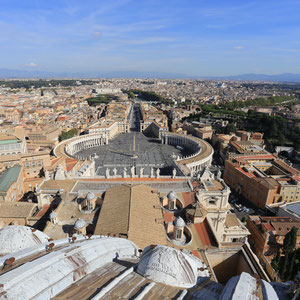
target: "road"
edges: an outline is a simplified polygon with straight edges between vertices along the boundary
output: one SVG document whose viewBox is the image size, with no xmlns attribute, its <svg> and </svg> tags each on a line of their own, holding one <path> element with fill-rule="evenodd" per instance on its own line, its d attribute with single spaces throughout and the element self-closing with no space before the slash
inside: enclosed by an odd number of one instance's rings
<svg viewBox="0 0 300 300">
<path fill-rule="evenodd" d="M 241 221 L 243 218 L 247 218 L 250 215 L 258 215 L 265 216 L 269 214 L 261 209 L 260 209 L 255 206 L 249 201 L 242 196 L 237 194 L 237 193 L 232 192 L 231 194 L 238 200 L 235 204 L 240 204 L 243 206 L 247 207 L 249 210 L 249 212 L 242 212 L 244 211 L 239 212 L 236 207 L 233 203 L 230 203 L 231 206 L 234 210 L 234 212 Z"/>
</svg>

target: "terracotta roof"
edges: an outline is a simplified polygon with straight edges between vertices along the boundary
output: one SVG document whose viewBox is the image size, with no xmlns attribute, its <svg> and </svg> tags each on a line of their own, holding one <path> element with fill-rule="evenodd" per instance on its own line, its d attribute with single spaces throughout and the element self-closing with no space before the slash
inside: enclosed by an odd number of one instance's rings
<svg viewBox="0 0 300 300">
<path fill-rule="evenodd" d="M 207 210 L 203 208 L 203 206 L 198 202 L 196 203 L 192 206 L 193 207 L 187 209 L 186 212 L 190 215 L 196 217 L 205 217 L 207 214 Z"/>
<path fill-rule="evenodd" d="M 226 217 L 225 224 L 227 227 L 231 227 L 240 226 L 240 222 L 239 221 L 234 213 L 230 214 L 227 214 Z"/>
<path fill-rule="evenodd" d="M 271 223 L 276 232 L 276 235 L 285 235 L 291 230 L 293 226 L 297 228 L 298 228 L 297 234 L 299 237 L 300 233 L 300 222 L 273 222 Z"/>
<path fill-rule="evenodd" d="M 276 165 L 277 165 L 282 168 L 289 173 L 293 175 L 299 175 L 300 172 L 298 171 L 294 168 L 290 166 L 284 162 L 279 160 L 275 160 Z"/>
<path fill-rule="evenodd" d="M 35 207 L 37 207 L 37 205 L 33 203 L 15 202 L 10 202 L 6 203 L 1 203 L 0 206 L 0 218 L 25 218 L 30 217 L 33 215 Z"/>
<path fill-rule="evenodd" d="M 270 177 L 266 178 L 254 178 L 252 179 L 258 182 L 269 189 L 276 189 L 277 185 L 278 187 L 278 182 L 273 178 Z"/>
<path fill-rule="evenodd" d="M 154 207 L 160 207 L 160 201 L 156 190 L 149 186 L 141 184 L 139 185 L 134 185 L 125 184 L 107 189 L 96 227 L 95 232 L 96 235 L 123 235 L 135 243 L 141 248 L 143 248 L 150 244 L 160 244 L 164 245 L 168 244 L 167 241 L 164 226 L 161 222 L 156 222 L 163 217 L 162 210 Z"/>
<path fill-rule="evenodd" d="M 76 182 L 77 181 L 72 179 L 68 180 L 54 180 L 50 179 L 52 180 L 44 181 L 40 188 L 43 190 L 54 190 L 63 189 L 66 191 L 70 191 L 73 187 Z"/>
</svg>

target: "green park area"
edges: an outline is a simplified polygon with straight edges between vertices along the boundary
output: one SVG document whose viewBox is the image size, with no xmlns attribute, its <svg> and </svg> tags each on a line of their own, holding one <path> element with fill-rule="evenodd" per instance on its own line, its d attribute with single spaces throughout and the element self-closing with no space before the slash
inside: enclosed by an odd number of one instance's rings
<svg viewBox="0 0 300 300">
<path fill-rule="evenodd" d="M 278 105 L 284 105 L 286 111 L 290 105 L 294 104 L 298 101 L 291 97 L 287 97 L 271 97 L 266 99 L 262 98 L 253 100 L 249 100 L 244 102 L 240 101 L 226 103 L 221 105 L 205 104 L 201 105 L 199 111 L 183 119 L 183 120 L 198 121 L 200 117 L 205 118 L 209 117 L 215 119 L 221 119 L 229 121 L 229 124 L 225 127 L 215 126 L 215 133 L 225 133 L 234 132 L 237 130 L 244 130 L 264 133 L 264 138 L 268 149 L 273 151 L 275 146 L 280 145 L 293 146 L 296 150 L 300 151 L 300 131 L 296 124 L 299 120 L 288 120 L 281 115 L 274 116 L 259 112 L 253 111 L 252 106 L 267 107 Z M 249 108 L 247 112 L 238 109 L 245 107 Z"/>
</svg>

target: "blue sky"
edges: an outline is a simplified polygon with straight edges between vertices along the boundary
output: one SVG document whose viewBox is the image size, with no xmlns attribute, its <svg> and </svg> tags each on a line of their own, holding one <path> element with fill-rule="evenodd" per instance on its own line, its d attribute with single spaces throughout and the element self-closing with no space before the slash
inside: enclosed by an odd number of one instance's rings
<svg viewBox="0 0 300 300">
<path fill-rule="evenodd" d="M 0 0 L 0 68 L 66 72 L 113 71 L 146 71 L 205 76 L 216 75 L 231 75 L 247 73 L 258 73 L 273 74 L 289 72 L 300 74 L 300 0 L 279 0 L 241 1 L 225 0 L 221 1 L 189 0 L 80 0 Z"/>
</svg>

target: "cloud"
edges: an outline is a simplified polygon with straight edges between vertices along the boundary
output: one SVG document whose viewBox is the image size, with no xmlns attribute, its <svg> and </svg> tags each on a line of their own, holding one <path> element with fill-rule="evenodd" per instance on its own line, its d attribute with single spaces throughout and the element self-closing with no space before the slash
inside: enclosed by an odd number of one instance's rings
<svg viewBox="0 0 300 300">
<path fill-rule="evenodd" d="M 99 31 L 94 31 L 92 34 L 93 37 L 97 38 L 101 36 L 103 34 Z"/>
<path fill-rule="evenodd" d="M 35 64 L 37 63 L 31 62 L 27 64 L 25 64 L 25 66 L 30 67 L 36 67 L 39 65 Z"/>
<path fill-rule="evenodd" d="M 239 50 L 243 50 L 244 48 L 244 46 L 235 46 L 234 49 Z"/>
<path fill-rule="evenodd" d="M 174 42 L 175 40 L 174 38 L 162 37 L 146 37 L 148 38 L 135 39 L 131 39 L 124 41 L 126 44 L 135 45 L 154 44 L 155 43 L 163 43 Z"/>
</svg>

